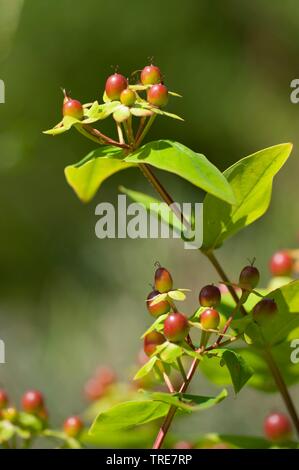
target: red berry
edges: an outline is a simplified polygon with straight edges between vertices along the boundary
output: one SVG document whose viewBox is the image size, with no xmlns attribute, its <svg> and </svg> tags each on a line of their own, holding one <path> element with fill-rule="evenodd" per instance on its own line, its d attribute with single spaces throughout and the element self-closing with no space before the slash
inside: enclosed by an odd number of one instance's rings
<svg viewBox="0 0 299 470">
<path fill-rule="evenodd" d="M 9 402 L 8 396 L 5 390 L 4 389 L 0 389 L 0 409 L 1 409 L 5 408 L 8 404 L 8 400 Z"/>
<path fill-rule="evenodd" d="M 120 96 L 120 100 L 123 105 L 127 106 L 131 106 L 135 103 L 136 99 L 136 93 L 132 90 L 129 88 L 127 88 L 121 92 Z"/>
<path fill-rule="evenodd" d="M 105 393 L 105 389 L 104 387 L 98 379 L 93 377 L 87 381 L 84 388 L 84 392 L 87 398 L 88 399 L 92 401 L 97 400 L 102 397 Z"/>
<path fill-rule="evenodd" d="M 274 413 L 265 418 L 264 424 L 264 433 L 268 439 L 274 442 L 282 442 L 287 440 L 291 438 L 292 432 L 292 427 L 289 418 L 285 414 L 281 413 Z"/>
<path fill-rule="evenodd" d="M 214 307 L 220 304 L 221 300 L 221 293 L 218 287 L 213 285 L 207 285 L 201 289 L 199 296 L 199 301 L 202 307 Z"/>
<path fill-rule="evenodd" d="M 123 75 L 116 73 L 110 76 L 109 76 L 106 82 L 105 89 L 107 95 L 110 100 L 119 100 L 122 92 L 124 90 L 128 87 L 128 81 Z"/>
<path fill-rule="evenodd" d="M 71 97 L 65 96 L 63 104 L 63 116 L 69 116 L 74 118 L 80 120 L 82 119 L 84 114 L 82 104 L 77 100 L 69 98 Z"/>
<path fill-rule="evenodd" d="M 168 89 L 165 85 L 161 84 L 157 84 L 150 87 L 147 92 L 147 101 L 151 104 L 155 106 L 162 107 L 166 105 L 168 101 Z"/>
<path fill-rule="evenodd" d="M 144 68 L 141 73 L 141 83 L 144 85 L 152 85 L 160 83 L 162 78 L 160 69 L 156 66 L 152 65 L 151 65 L 144 67 Z"/>
<path fill-rule="evenodd" d="M 160 292 L 155 290 L 154 290 L 148 295 L 146 304 L 149 312 L 152 316 L 157 317 L 164 314 L 168 313 L 170 309 L 170 305 L 166 300 L 162 300 L 154 304 L 150 300 L 160 294 Z"/>
<path fill-rule="evenodd" d="M 95 376 L 104 387 L 108 387 L 116 381 L 116 375 L 113 369 L 107 366 L 102 366 L 98 368 L 97 369 L 95 375 Z"/>
<path fill-rule="evenodd" d="M 189 331 L 188 318 L 183 314 L 178 312 L 169 314 L 164 323 L 164 334 L 169 341 L 175 342 L 179 342 L 184 340 L 187 335 Z"/>
<path fill-rule="evenodd" d="M 34 413 L 40 411 L 44 406 L 44 400 L 42 395 L 39 391 L 35 390 L 29 390 L 23 395 L 22 400 L 22 406 L 24 410 L 25 411 L 29 413 Z"/>
<path fill-rule="evenodd" d="M 161 333 L 154 331 L 149 333 L 144 337 L 144 351 L 147 356 L 151 356 L 155 351 L 157 346 L 164 343 L 165 342 L 165 338 Z"/>
<path fill-rule="evenodd" d="M 84 426 L 84 425 L 81 419 L 77 416 L 71 416 L 65 420 L 63 427 L 64 428 L 64 432 L 70 437 L 78 437 Z"/>
<path fill-rule="evenodd" d="M 274 254 L 270 260 L 270 265 L 269 263 L 270 270 L 273 276 L 287 276 L 291 274 L 293 267 L 293 259 L 288 252 L 289 251 L 284 250 L 283 251 L 279 251 Z"/>
<path fill-rule="evenodd" d="M 239 278 L 239 285 L 242 289 L 250 291 L 252 290 L 258 285 L 260 277 L 259 271 L 256 267 L 249 265 L 245 267 L 244 267 L 241 272 Z"/>
<path fill-rule="evenodd" d="M 209 330 L 209 329 L 213 329 L 214 330 L 218 328 L 220 321 L 220 316 L 218 312 L 218 311 L 212 308 L 208 308 L 201 313 L 200 318 L 200 323 L 204 329 Z"/>
<path fill-rule="evenodd" d="M 165 293 L 171 290 L 173 286 L 173 282 L 172 277 L 169 271 L 162 267 L 160 267 L 156 270 L 155 275 L 155 289 L 160 293 Z"/>
<path fill-rule="evenodd" d="M 277 310 L 277 306 L 276 302 L 272 299 L 266 298 L 264 298 L 256 304 L 252 311 L 253 317 L 257 322 L 263 322 L 265 319 L 266 321 L 276 314 Z"/>
</svg>

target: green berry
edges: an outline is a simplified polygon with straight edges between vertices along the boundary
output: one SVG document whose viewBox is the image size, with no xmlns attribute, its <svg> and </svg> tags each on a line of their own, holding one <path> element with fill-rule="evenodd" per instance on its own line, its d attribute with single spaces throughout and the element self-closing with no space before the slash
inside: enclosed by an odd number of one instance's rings
<svg viewBox="0 0 299 470">
<path fill-rule="evenodd" d="M 135 103 L 136 99 L 136 94 L 132 89 L 128 88 L 127 88 L 121 92 L 120 96 L 120 100 L 123 105 L 127 106 L 131 106 Z"/>
<path fill-rule="evenodd" d="M 142 71 L 141 72 L 141 83 L 144 85 L 151 85 L 158 84 L 161 82 L 162 78 L 161 72 L 159 68 L 157 66 L 151 65 L 147 65 L 149 66 L 144 67 Z"/>
<path fill-rule="evenodd" d="M 172 277 L 169 271 L 162 267 L 160 267 L 156 270 L 155 275 L 155 288 L 158 292 L 163 293 L 165 293 L 171 290 L 173 286 L 173 282 Z"/>
</svg>

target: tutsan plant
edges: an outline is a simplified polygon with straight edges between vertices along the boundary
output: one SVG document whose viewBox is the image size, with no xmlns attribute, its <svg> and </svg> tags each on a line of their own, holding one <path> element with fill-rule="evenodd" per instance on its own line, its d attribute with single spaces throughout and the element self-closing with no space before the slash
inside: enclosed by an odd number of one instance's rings
<svg viewBox="0 0 299 470">
<path fill-rule="evenodd" d="M 180 117 L 165 110 L 166 105 L 179 95 L 168 88 L 158 67 L 151 64 L 142 68 L 138 81 L 134 72 L 129 79 L 118 72 L 108 77 L 101 102 L 97 100 L 82 105 L 66 96 L 61 121 L 45 134 L 59 135 L 73 128 L 96 144 L 95 149 L 78 162 L 65 168 L 66 180 L 83 202 L 90 201 L 106 179 L 117 172 L 131 168 L 139 169 L 174 214 L 174 218 L 189 230 L 191 224 L 175 206 L 171 193 L 156 176 L 154 169 L 165 171 L 178 176 L 206 192 L 203 203 L 203 243 L 199 250 L 211 263 L 218 276 L 200 290 L 192 312 L 177 307 L 176 303 L 186 300 L 185 289 L 176 288 L 169 270 L 159 265 L 153 277 L 153 289 L 146 300 L 146 308 L 155 319 L 143 335 L 144 347 L 139 357 L 139 368 L 134 377 L 139 391 L 130 387 L 120 391 L 114 377 L 107 385 L 96 375 L 89 380 L 85 388 L 88 399 L 94 402 L 86 414 L 92 422 L 88 435 L 80 429 L 80 422 L 73 419 L 63 434 L 64 443 L 67 439 L 101 445 L 117 446 L 116 442 L 127 442 L 128 446 L 139 445 L 150 446 L 149 439 L 153 439 L 155 450 L 164 444 L 177 448 L 183 448 L 298 447 L 298 443 L 289 440 L 291 425 L 299 435 L 299 418 L 288 387 L 299 382 L 299 365 L 290 361 L 290 342 L 298 336 L 299 320 L 299 281 L 289 276 L 298 273 L 299 259 L 298 250 L 285 250 L 274 255 L 270 262 L 270 270 L 275 277 L 266 288 L 259 288 L 260 272 L 252 263 L 243 267 L 234 280 L 230 280 L 215 254 L 225 241 L 264 215 L 270 204 L 273 180 L 290 155 L 292 148 L 290 143 L 279 144 L 256 152 L 238 161 L 222 173 L 204 155 L 170 139 L 144 143 L 156 117 L 167 117 L 182 121 Z M 171 425 L 174 418 L 210 408 L 226 399 L 228 392 L 224 389 L 214 396 L 191 395 L 188 390 L 194 376 L 200 372 L 218 386 L 232 386 L 236 395 L 247 385 L 265 392 L 279 391 L 289 416 L 277 414 L 267 418 L 264 426 L 266 438 L 216 435 L 198 436 L 189 441 L 183 435 L 178 439 L 171 434 Z M 148 195 L 122 187 L 122 192 L 147 208 L 154 199 Z M 109 118 L 115 122 L 115 135 L 109 137 L 101 129 L 101 122 Z M 30 409 L 31 416 L 40 419 L 35 414 L 39 407 Z M 4 394 L 0 406 L 7 406 Z M 159 430 L 155 425 L 163 419 Z"/>
</svg>

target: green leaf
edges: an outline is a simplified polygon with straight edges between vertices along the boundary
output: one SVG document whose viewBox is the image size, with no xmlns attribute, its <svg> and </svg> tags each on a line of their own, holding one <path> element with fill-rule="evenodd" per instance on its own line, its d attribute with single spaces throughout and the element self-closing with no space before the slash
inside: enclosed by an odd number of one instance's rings
<svg viewBox="0 0 299 470">
<path fill-rule="evenodd" d="M 100 413 L 93 423 L 89 431 L 92 435 L 104 431 L 116 431 L 131 428 L 135 426 L 144 424 L 165 416 L 169 410 L 169 406 L 165 403 L 157 402 L 150 400 L 142 400 L 138 401 L 133 401 L 121 403 L 114 406 L 107 411 Z"/>
<path fill-rule="evenodd" d="M 224 400 L 228 395 L 226 390 L 224 389 L 215 397 L 209 397 L 194 395 L 183 393 L 176 393 L 172 394 L 160 392 L 145 392 L 151 399 L 155 401 L 159 401 L 173 405 L 182 410 L 187 412 L 200 411 L 210 408 L 214 406 Z"/>
<path fill-rule="evenodd" d="M 115 148 L 107 147 L 101 147 L 87 154 L 84 160 L 74 165 L 67 166 L 65 169 L 65 176 L 68 183 L 83 202 L 87 202 L 91 200 L 103 182 L 112 175 L 118 172 L 129 168 L 136 165 L 130 163 L 126 163 L 122 158 L 123 154 L 121 150 L 115 150 Z M 111 154 L 107 154 L 110 150 Z"/>
<path fill-rule="evenodd" d="M 174 362 L 185 353 L 183 349 L 180 345 L 168 342 L 166 342 L 160 346 L 164 346 L 163 350 L 160 352 L 159 356 L 163 362 L 169 363 L 170 364 Z M 158 348 L 155 350 L 158 351 Z"/>
<path fill-rule="evenodd" d="M 135 375 L 133 380 L 137 380 L 145 376 L 149 373 L 150 373 L 158 359 L 157 356 L 154 356 L 150 358 L 138 371 Z"/>
<path fill-rule="evenodd" d="M 34 415 L 29 413 L 21 412 L 18 415 L 18 422 L 21 426 L 34 432 L 39 432 L 41 431 L 43 427 L 43 423 L 41 419 Z"/>
<path fill-rule="evenodd" d="M 252 368 L 247 364 L 243 357 L 234 351 L 229 349 L 216 349 L 207 355 L 211 356 L 215 356 L 221 359 L 221 360 L 226 366 L 230 374 L 231 379 L 234 387 L 235 393 L 238 393 L 252 376 L 254 372 Z"/>
<path fill-rule="evenodd" d="M 157 331 L 159 331 L 163 329 L 163 325 L 164 321 L 168 315 L 168 313 L 166 314 L 160 315 L 153 323 L 144 333 L 141 337 L 142 340 L 148 333 L 149 333 L 156 330 Z"/>
<path fill-rule="evenodd" d="M 271 197 L 273 178 L 283 165 L 290 155 L 292 148 L 292 144 L 288 143 L 274 146 L 260 151 L 242 159 L 227 169 L 224 174 L 231 186 L 236 197 L 236 204 L 232 206 L 208 194 L 205 198 L 204 203 L 204 240 L 202 249 L 206 251 L 220 247 L 224 240 L 236 233 L 262 216 L 268 208 Z"/>
<path fill-rule="evenodd" d="M 0 444 L 7 441 L 13 437 L 15 433 L 15 427 L 11 422 L 4 420 L 5 421 L 0 421 Z"/>
<path fill-rule="evenodd" d="M 180 143 L 167 140 L 159 140 L 146 144 L 132 154 L 128 155 L 125 159 L 127 162 L 136 164 L 141 163 L 146 163 L 159 169 L 173 173 L 187 180 L 194 185 L 219 198 L 233 204 L 235 200 L 232 189 L 230 185 L 222 174 L 213 164 L 209 162 L 205 156 L 194 152 Z"/>
<path fill-rule="evenodd" d="M 173 290 L 168 292 L 168 296 L 173 300 L 178 301 L 183 301 L 187 298 L 186 297 L 185 293 L 180 290 Z"/>
</svg>

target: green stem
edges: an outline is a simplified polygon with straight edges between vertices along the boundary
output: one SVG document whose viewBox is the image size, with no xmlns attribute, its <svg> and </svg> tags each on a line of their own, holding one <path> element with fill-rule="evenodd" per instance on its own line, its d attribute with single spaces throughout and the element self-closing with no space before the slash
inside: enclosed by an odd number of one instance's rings
<svg viewBox="0 0 299 470">
<path fill-rule="evenodd" d="M 181 360 L 180 358 L 177 358 L 177 363 L 182 376 L 184 381 L 188 380 L 187 379 L 186 373 Z"/>
<path fill-rule="evenodd" d="M 143 130 L 140 135 L 136 141 L 135 146 L 135 148 L 138 148 L 141 144 L 143 140 L 147 134 L 151 127 L 156 117 L 156 114 L 153 114 L 149 119 Z"/>
</svg>

